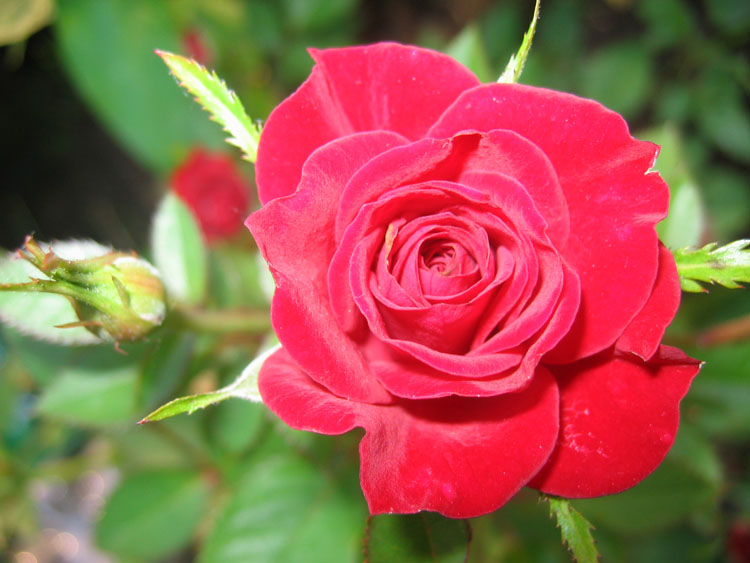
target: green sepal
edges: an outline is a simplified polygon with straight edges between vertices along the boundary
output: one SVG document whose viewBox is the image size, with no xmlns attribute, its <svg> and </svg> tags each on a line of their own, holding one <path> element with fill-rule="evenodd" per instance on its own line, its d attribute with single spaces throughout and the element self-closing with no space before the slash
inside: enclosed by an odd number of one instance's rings
<svg viewBox="0 0 750 563">
<path fill-rule="evenodd" d="M 715 242 L 710 243 L 699 249 L 686 248 L 673 251 L 680 279 L 682 290 L 688 292 L 704 292 L 708 291 L 699 282 L 712 284 L 717 283 L 728 288 L 740 288 L 742 283 L 750 283 L 750 239 L 742 239 L 720 247 Z"/>
<path fill-rule="evenodd" d="M 532 20 L 528 29 L 523 38 L 521 45 L 516 53 L 512 55 L 505 69 L 497 81 L 499 83 L 517 83 L 523 70 L 527 58 L 529 54 L 536 29 L 537 22 L 539 18 L 540 0 L 536 0 Z"/>
<path fill-rule="evenodd" d="M 211 72 L 195 61 L 169 52 L 156 50 L 156 54 L 160 56 L 167 65 L 182 87 L 192 94 L 200 105 L 211 114 L 213 120 L 219 123 L 229 135 L 227 142 L 241 150 L 245 159 L 254 163 L 257 156 L 257 149 L 261 131 L 259 126 L 248 117 L 242 104 L 234 92 L 228 88 L 215 72 Z"/>
<path fill-rule="evenodd" d="M 595 541 L 590 531 L 595 527 L 572 506 L 567 499 L 542 494 L 543 499 L 548 501 L 550 510 L 550 517 L 554 517 L 561 531 L 562 541 L 568 547 L 576 561 L 580 563 L 596 563 L 600 555 L 595 545 Z"/>
</svg>

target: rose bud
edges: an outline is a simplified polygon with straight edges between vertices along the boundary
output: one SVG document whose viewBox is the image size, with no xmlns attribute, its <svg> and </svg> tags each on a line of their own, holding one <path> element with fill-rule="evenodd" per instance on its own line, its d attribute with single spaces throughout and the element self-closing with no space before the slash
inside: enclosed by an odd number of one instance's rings
<svg viewBox="0 0 750 563">
<path fill-rule="evenodd" d="M 186 160 L 174 173 L 171 180 L 171 186 L 175 192 L 193 212 L 208 242 L 213 242 L 227 238 L 239 232 L 249 204 L 249 185 L 236 168 L 232 159 L 222 153 L 213 153 L 200 149 L 194 149 Z"/>
<path fill-rule="evenodd" d="M 17 251 L 18 255 L 29 262 L 46 275 L 48 279 L 33 279 L 29 283 L 4 285 L 3 290 L 47 292 L 62 295 L 70 300 L 79 320 L 60 327 L 82 326 L 103 340 L 113 340 L 117 343 L 139 339 L 161 324 L 165 316 L 165 296 L 161 280 L 155 268 L 136 254 L 113 251 L 99 256 L 76 260 L 68 260 L 60 257 L 50 248 L 46 251 L 29 235 L 22 248 Z"/>
<path fill-rule="evenodd" d="M 262 206 L 246 222 L 270 268 L 277 286 L 272 303 L 272 322 L 282 347 L 262 365 L 257 383 L 265 404 L 292 428 L 333 435 L 364 427 L 360 448 L 362 488 L 372 514 L 435 511 L 450 517 L 472 517 L 496 510 L 524 486 L 569 499 L 618 493 L 640 482 L 660 464 L 678 433 L 680 403 L 701 363 L 660 342 L 679 306 L 680 283 L 673 256 L 659 241 L 655 226 L 668 212 L 669 188 L 652 168 L 659 147 L 631 137 L 624 118 L 594 101 L 547 89 L 508 83 L 481 84 L 470 71 L 446 55 L 417 47 L 383 43 L 369 46 L 310 51 L 316 63 L 308 79 L 270 114 L 260 139 L 255 174 Z"/>
</svg>

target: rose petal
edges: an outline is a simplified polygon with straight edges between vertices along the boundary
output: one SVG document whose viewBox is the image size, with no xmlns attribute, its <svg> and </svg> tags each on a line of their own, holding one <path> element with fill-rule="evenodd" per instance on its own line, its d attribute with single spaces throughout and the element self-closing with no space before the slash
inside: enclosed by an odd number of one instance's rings
<svg viewBox="0 0 750 563">
<path fill-rule="evenodd" d="M 351 174 L 374 155 L 402 142 L 402 138 L 392 133 L 374 132 L 358 134 L 332 142 L 315 152 L 306 162 L 298 191 L 292 196 L 274 200 L 249 217 L 246 223 L 271 267 L 278 287 L 272 305 L 272 320 L 278 337 L 290 353 L 319 382 L 341 396 L 360 400 L 383 401 L 389 397 L 372 376 L 358 347 L 341 331 L 332 315 L 327 295 L 327 268 L 334 250 L 333 221 L 340 192 Z"/>
<path fill-rule="evenodd" d="M 284 351 L 279 351 L 269 358 L 261 369 L 259 387 L 265 403 L 292 428 L 338 435 L 360 425 L 367 431 L 360 445 L 362 488 L 372 513 L 412 513 L 424 510 L 436 511 L 453 518 L 467 518 L 495 510 L 509 499 L 544 465 L 555 442 L 558 431 L 558 390 L 553 378 L 543 367 L 526 390 L 506 397 L 482 399 L 453 398 L 416 402 L 404 401 L 390 406 L 362 404 L 334 397 L 306 376 Z"/>
<path fill-rule="evenodd" d="M 674 317 L 679 307 L 681 292 L 679 277 L 677 272 L 673 255 L 664 245 L 660 244 L 660 256 L 659 269 L 651 296 L 644 307 L 627 328 L 616 344 L 616 349 L 625 352 L 630 352 L 646 360 L 650 359 L 657 350 L 666 329 Z"/>
<path fill-rule="evenodd" d="M 293 193 L 299 180 L 303 163 L 314 150 L 331 140 L 357 132 L 376 130 L 391 130 L 413 140 L 421 138 L 431 125 L 462 91 L 478 84 L 476 77 L 452 58 L 434 51 L 390 43 L 382 43 L 371 46 L 309 51 L 317 63 L 310 76 L 298 90 L 273 110 L 264 127 L 259 146 L 256 170 L 259 198 L 262 203 Z"/>
<path fill-rule="evenodd" d="M 662 347 L 650 362 L 645 363 L 632 356 L 618 356 L 609 352 L 572 364 L 550 368 L 560 384 L 561 428 L 558 443 L 548 463 L 529 485 L 546 493 L 571 498 L 589 497 L 617 493 L 638 483 L 659 465 L 671 447 L 679 426 L 679 404 L 701 364 L 674 348 Z"/>
<path fill-rule="evenodd" d="M 464 92 L 442 116 L 428 134 L 435 137 L 447 137 L 468 129 L 483 131 L 502 129 L 514 131 L 535 144 L 550 159 L 564 192 L 570 214 L 571 233 L 565 256 L 580 276 L 582 292 L 581 311 L 569 335 L 559 345 L 553 360 L 563 363 L 593 354 L 611 345 L 643 307 L 649 297 L 658 266 L 657 240 L 654 225 L 666 215 L 669 191 L 657 174 L 647 172 L 653 164 L 657 151 L 656 145 L 632 139 L 622 117 L 595 102 L 559 92 L 515 84 L 488 84 Z"/>
<path fill-rule="evenodd" d="M 452 397 L 430 401 L 406 402 L 387 407 L 373 407 L 364 423 L 366 434 L 360 446 L 361 461 L 361 483 L 371 513 L 412 513 L 424 510 L 434 511 L 453 518 L 473 517 L 495 510 L 509 499 L 544 465 L 558 433 L 558 393 L 555 383 L 544 368 L 540 369 L 529 387 L 523 391 L 508 396 L 479 399 Z"/>
</svg>

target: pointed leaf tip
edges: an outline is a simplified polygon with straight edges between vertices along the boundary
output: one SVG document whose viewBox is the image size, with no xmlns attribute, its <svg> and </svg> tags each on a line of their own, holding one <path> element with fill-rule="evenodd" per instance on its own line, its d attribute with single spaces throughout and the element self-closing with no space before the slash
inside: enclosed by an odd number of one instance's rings
<svg viewBox="0 0 750 563">
<path fill-rule="evenodd" d="M 229 135 L 227 142 L 241 150 L 245 159 L 254 163 L 257 156 L 257 149 L 261 131 L 259 126 L 248 117 L 242 104 L 236 95 L 215 72 L 211 72 L 194 60 L 172 53 L 156 49 L 155 53 L 161 57 L 181 86 L 194 96 L 196 100 L 204 109 L 210 113 L 213 120 L 219 123 Z"/>
<path fill-rule="evenodd" d="M 579 563 L 597 563 L 600 555 L 595 545 L 595 541 L 591 532 L 595 527 L 573 507 L 567 499 L 542 494 L 543 499 L 548 501 L 550 510 L 550 517 L 554 517 L 561 532 L 561 539 L 571 552 L 575 560 Z"/>
<path fill-rule="evenodd" d="M 540 0 L 536 0 L 533 14 L 531 22 L 527 31 L 524 35 L 521 45 L 516 53 L 512 55 L 504 71 L 497 81 L 499 83 L 517 83 L 523 70 L 526 60 L 529 55 L 539 16 L 540 8 Z"/>
</svg>

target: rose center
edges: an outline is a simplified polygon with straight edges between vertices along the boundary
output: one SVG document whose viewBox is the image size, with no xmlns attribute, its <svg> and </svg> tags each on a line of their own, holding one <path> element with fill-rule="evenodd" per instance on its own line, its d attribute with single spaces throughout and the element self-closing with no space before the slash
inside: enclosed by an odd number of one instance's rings
<svg viewBox="0 0 750 563">
<path fill-rule="evenodd" d="M 420 253 L 420 268 L 445 277 L 462 274 L 462 273 L 473 270 L 476 266 L 476 261 L 465 250 L 455 243 L 451 241 L 443 239 L 427 241 L 422 247 Z"/>
</svg>

